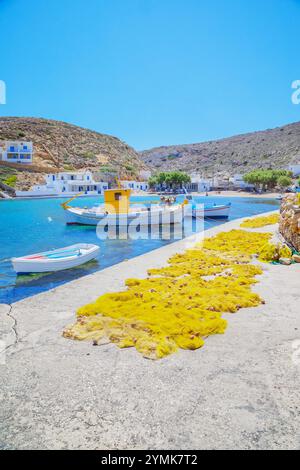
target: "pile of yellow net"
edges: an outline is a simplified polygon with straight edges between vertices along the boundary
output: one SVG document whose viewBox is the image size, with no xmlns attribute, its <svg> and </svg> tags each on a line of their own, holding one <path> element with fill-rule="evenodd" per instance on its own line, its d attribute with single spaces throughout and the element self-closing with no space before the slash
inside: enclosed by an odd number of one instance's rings
<svg viewBox="0 0 300 470">
<path fill-rule="evenodd" d="M 127 291 L 104 294 L 97 301 L 79 309 L 77 322 L 64 330 L 64 337 L 80 340 L 91 340 L 96 344 L 111 342 L 121 348 L 134 347 L 146 358 L 158 359 L 175 352 L 178 348 L 195 350 L 203 346 L 205 338 L 212 334 L 223 334 L 228 323 L 222 317 L 222 313 L 229 312 L 233 313 L 244 307 L 253 307 L 259 305 L 262 301 L 259 296 L 251 291 L 251 285 L 256 282 L 255 276 L 262 273 L 260 266 L 249 263 L 254 254 L 267 261 L 272 246 L 269 242 L 271 235 L 264 233 L 252 233 L 240 230 L 234 230 L 205 240 L 204 244 L 197 246 L 183 254 L 177 254 L 170 259 L 167 267 L 149 270 L 148 279 L 130 279 L 126 281 Z"/>
<path fill-rule="evenodd" d="M 240 226 L 243 228 L 258 228 L 270 225 L 273 225 L 279 222 L 279 213 L 275 213 L 277 214 L 272 214 L 268 216 L 263 216 L 252 219 L 248 219 L 243 222 Z"/>
</svg>

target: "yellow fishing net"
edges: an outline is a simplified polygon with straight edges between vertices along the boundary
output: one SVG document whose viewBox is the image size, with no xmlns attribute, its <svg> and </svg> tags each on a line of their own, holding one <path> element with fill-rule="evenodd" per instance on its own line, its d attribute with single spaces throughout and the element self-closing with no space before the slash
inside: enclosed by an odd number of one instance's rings
<svg viewBox="0 0 300 470">
<path fill-rule="evenodd" d="M 252 219 L 248 219 L 243 222 L 240 226 L 243 228 L 259 228 L 270 225 L 273 225 L 279 222 L 279 215 L 277 212 L 276 214 L 272 214 L 268 216 L 263 216 Z"/>
<path fill-rule="evenodd" d="M 251 285 L 256 282 L 255 276 L 261 274 L 261 267 L 249 263 L 253 254 L 267 259 L 270 254 L 270 234 L 252 233 L 240 230 L 234 230 L 205 240 L 204 245 L 197 245 L 192 249 L 172 257 L 166 267 L 149 270 L 147 279 L 130 279 L 126 281 L 127 291 L 104 294 L 94 302 L 79 309 L 77 322 L 64 330 L 64 337 L 80 340 L 93 340 L 95 344 L 111 342 L 122 348 L 134 347 L 145 357 L 151 359 L 159 359 L 175 352 L 178 348 L 193 350 L 203 346 L 205 338 L 211 335 L 224 333 L 228 322 L 222 318 L 222 313 L 229 312 L 233 313 L 244 307 L 253 307 L 259 305 L 262 301 L 259 296 L 251 291 Z"/>
</svg>

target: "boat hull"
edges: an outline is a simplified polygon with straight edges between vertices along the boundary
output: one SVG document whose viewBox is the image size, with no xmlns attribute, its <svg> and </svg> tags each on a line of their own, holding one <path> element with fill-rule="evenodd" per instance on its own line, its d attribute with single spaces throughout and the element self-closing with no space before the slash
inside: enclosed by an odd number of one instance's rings
<svg viewBox="0 0 300 470">
<path fill-rule="evenodd" d="M 204 210 L 198 209 L 193 209 L 193 217 L 198 218 L 205 218 L 222 219 L 226 219 L 229 217 L 230 213 L 231 206 L 229 205 L 225 205 L 221 206 L 215 206 L 208 208 L 204 208 Z"/>
<path fill-rule="evenodd" d="M 14 258 L 11 260 L 14 269 L 17 274 L 40 273 L 49 272 L 55 272 L 73 268 L 86 263 L 94 259 L 98 256 L 100 249 L 97 245 L 79 244 L 66 247 L 60 250 L 55 250 L 51 252 L 43 252 L 21 258 Z"/>
<path fill-rule="evenodd" d="M 178 208 L 165 210 L 160 210 L 137 212 L 126 214 L 97 214 L 75 208 L 67 208 L 65 211 L 66 223 L 69 225 L 85 225 L 96 226 L 100 223 L 104 223 L 113 226 L 118 226 L 122 227 L 130 225 L 133 222 L 141 226 L 160 225 L 182 223 L 184 216 L 184 208 L 180 206 Z"/>
</svg>

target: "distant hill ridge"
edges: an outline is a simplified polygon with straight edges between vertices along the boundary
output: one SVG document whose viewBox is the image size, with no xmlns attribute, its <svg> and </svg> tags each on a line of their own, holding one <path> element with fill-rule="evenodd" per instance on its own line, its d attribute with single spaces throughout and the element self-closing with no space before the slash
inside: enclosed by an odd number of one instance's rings
<svg viewBox="0 0 300 470">
<path fill-rule="evenodd" d="M 34 164 L 30 172 L 26 170 L 25 165 L 12 168 L 3 167 L 4 163 L 0 164 L 0 180 L 5 181 L 8 175 L 17 175 L 16 188 L 28 190 L 31 185 L 43 182 L 43 175 L 48 171 L 77 170 L 87 168 L 108 174 L 115 174 L 119 177 L 128 178 L 135 177 L 145 166 L 138 153 L 129 145 L 115 137 L 93 131 L 77 126 L 63 122 L 49 119 L 26 117 L 0 117 L 0 140 L 25 140 L 32 141 L 34 145 Z"/>
<path fill-rule="evenodd" d="M 264 131 L 245 134 L 223 139 L 201 143 L 158 147 L 138 153 L 129 145 L 115 137 L 93 131 L 63 122 L 48 119 L 27 117 L 0 117 L 0 140 L 26 140 L 33 141 L 35 150 L 34 155 L 34 164 L 29 172 L 25 165 L 10 167 L 1 162 L 0 169 L 0 182 L 16 180 L 14 184 L 17 189 L 27 190 L 34 184 L 43 182 L 43 175 L 49 171 L 89 169 L 101 174 L 115 174 L 119 177 L 126 179 L 132 179 L 138 177 L 140 170 L 150 168 L 155 171 L 183 169 L 189 173 L 196 172 L 206 176 L 218 175 L 227 177 L 236 173 L 243 174 L 251 170 L 259 168 L 285 168 L 288 164 L 300 161 L 300 122 Z"/>
<path fill-rule="evenodd" d="M 227 176 L 236 173 L 244 174 L 256 168 L 281 168 L 300 160 L 300 122 L 295 123 L 273 129 L 240 135 L 224 139 L 200 143 L 182 145 L 164 146 L 140 152 L 142 160 L 154 170 L 161 171 L 178 169 L 183 171 L 200 173 L 204 176 L 209 176 L 216 174 Z"/>
<path fill-rule="evenodd" d="M 87 167 L 99 169 L 101 166 L 106 167 L 126 173 L 133 173 L 144 166 L 137 152 L 131 147 L 124 142 L 115 137 L 103 134 L 60 121 L 38 118 L 0 117 L 0 140 L 26 140 L 33 141 L 35 149 L 35 164 L 47 165 L 51 167 L 55 166 L 61 169 L 66 168 L 70 168 L 79 169 Z"/>
</svg>

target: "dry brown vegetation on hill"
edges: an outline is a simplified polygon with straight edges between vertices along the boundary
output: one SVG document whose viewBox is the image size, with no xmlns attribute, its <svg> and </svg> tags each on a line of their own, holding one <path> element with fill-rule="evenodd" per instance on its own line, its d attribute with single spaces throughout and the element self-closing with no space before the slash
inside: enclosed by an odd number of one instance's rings
<svg viewBox="0 0 300 470">
<path fill-rule="evenodd" d="M 86 168 L 105 173 L 115 173 L 121 177 L 131 177 L 136 175 L 145 165 L 135 150 L 131 147 L 117 138 L 86 129 L 63 122 L 53 120 L 36 118 L 0 117 L 0 140 L 25 140 L 32 141 L 34 145 L 34 160 L 35 172 L 27 173 L 25 179 L 24 168 L 22 173 L 18 172 L 17 187 L 27 188 L 38 179 L 38 173 L 56 170 L 74 170 Z M 0 167 L 0 175 L 3 170 L 3 163 Z"/>
<path fill-rule="evenodd" d="M 227 176 L 236 173 L 244 174 L 254 169 L 265 168 L 275 169 L 282 168 L 293 162 L 300 161 L 300 122 L 279 128 L 236 136 L 220 140 L 201 143 L 158 147 L 141 152 L 140 154 L 145 163 L 155 170 L 161 171 L 178 169 L 183 171 L 200 173 L 207 177 L 216 174 Z"/>
</svg>

